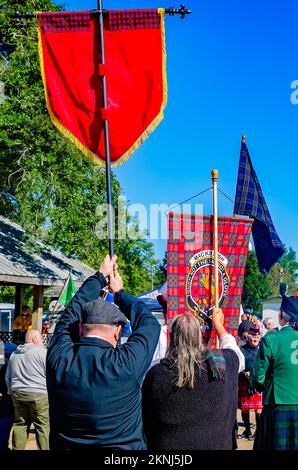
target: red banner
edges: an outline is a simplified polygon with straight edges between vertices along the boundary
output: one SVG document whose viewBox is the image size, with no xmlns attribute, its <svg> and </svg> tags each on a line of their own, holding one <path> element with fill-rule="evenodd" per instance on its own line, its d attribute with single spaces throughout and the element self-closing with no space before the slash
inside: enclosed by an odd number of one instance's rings
<svg viewBox="0 0 298 470">
<path fill-rule="evenodd" d="M 213 240 L 213 217 L 181 214 L 169 214 L 168 221 L 167 274 L 168 314 L 169 324 L 171 324 L 174 317 L 180 314 L 192 312 L 203 322 L 204 318 L 210 315 L 214 306 L 214 263 Z M 239 323 L 240 308 L 252 220 L 224 217 L 219 217 L 218 222 L 219 302 L 225 317 L 225 328 L 232 334 L 236 335 Z"/>
<path fill-rule="evenodd" d="M 101 165 L 105 165 L 103 122 L 107 118 L 109 127 L 111 166 L 117 166 L 124 162 L 143 142 L 162 120 L 167 98 L 165 41 L 164 34 L 164 10 L 158 10 L 133 10 L 107 11 L 104 16 L 105 66 L 101 66 L 99 22 L 98 16 L 89 11 L 44 13 L 38 14 L 39 30 L 39 53 L 48 111 L 55 126 L 85 153 Z M 104 111 L 102 96 L 101 75 L 106 75 L 108 108 Z"/>
</svg>

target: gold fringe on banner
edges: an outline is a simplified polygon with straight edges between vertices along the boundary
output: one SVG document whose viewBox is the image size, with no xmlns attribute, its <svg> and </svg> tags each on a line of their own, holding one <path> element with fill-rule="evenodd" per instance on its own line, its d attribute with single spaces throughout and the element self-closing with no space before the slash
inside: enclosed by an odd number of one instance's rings
<svg viewBox="0 0 298 470">
<path fill-rule="evenodd" d="M 144 142 L 155 129 L 162 120 L 164 116 L 164 112 L 167 102 L 167 86 L 166 63 L 165 23 L 165 9 L 159 8 L 158 12 L 161 18 L 161 28 L 162 50 L 162 70 L 163 92 L 163 99 L 161 108 L 158 114 L 136 141 L 116 162 L 111 162 L 111 167 L 115 168 L 124 163 Z M 60 132 L 66 137 L 80 150 L 87 156 L 89 157 L 96 163 L 102 167 L 105 167 L 105 161 L 91 151 L 81 143 L 79 139 L 72 134 L 57 118 L 51 108 L 47 90 L 46 78 L 45 76 L 43 54 L 41 34 L 40 28 L 38 25 L 38 49 L 41 73 L 44 89 L 46 104 L 51 121 Z"/>
</svg>

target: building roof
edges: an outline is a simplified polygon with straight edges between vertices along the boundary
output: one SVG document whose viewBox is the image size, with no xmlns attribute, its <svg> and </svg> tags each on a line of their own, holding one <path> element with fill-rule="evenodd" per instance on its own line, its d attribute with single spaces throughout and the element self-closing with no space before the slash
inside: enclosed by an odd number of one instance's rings
<svg viewBox="0 0 298 470">
<path fill-rule="evenodd" d="M 51 247 L 38 241 L 39 249 L 38 253 L 33 253 L 29 252 L 26 246 L 26 233 L 22 227 L 1 216 L 0 217 L 0 283 L 23 284 L 49 286 L 62 286 L 70 271 L 77 287 L 79 287 L 86 278 L 94 274 L 96 272 L 85 264 L 73 258 L 64 256 L 60 251 L 55 250 Z"/>
</svg>

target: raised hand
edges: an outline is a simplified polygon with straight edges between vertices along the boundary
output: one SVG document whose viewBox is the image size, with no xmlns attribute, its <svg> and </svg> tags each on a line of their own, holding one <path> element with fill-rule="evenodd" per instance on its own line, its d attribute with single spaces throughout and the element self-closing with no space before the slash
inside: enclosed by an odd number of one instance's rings
<svg viewBox="0 0 298 470">
<path fill-rule="evenodd" d="M 112 259 L 108 253 L 101 264 L 99 271 L 100 272 L 106 277 L 110 275 L 113 271 L 113 270 L 117 270 L 118 267 L 116 262 L 117 258 L 116 254 L 112 256 Z"/>
<path fill-rule="evenodd" d="M 111 273 L 109 278 L 110 280 L 109 284 L 109 288 L 112 293 L 115 293 L 122 289 L 123 289 L 123 282 L 122 278 L 117 270 L 116 270 Z"/>
<path fill-rule="evenodd" d="M 224 323 L 224 316 L 222 311 L 219 307 L 217 310 L 214 306 L 212 314 L 212 321 L 214 326 L 219 325 L 223 325 Z"/>
</svg>

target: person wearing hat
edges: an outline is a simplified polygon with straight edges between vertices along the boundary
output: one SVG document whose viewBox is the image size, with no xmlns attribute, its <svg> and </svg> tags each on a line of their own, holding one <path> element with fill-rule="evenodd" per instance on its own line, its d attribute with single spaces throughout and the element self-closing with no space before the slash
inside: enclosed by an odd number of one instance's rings
<svg viewBox="0 0 298 470">
<path fill-rule="evenodd" d="M 238 403 L 238 407 L 240 408 L 245 428 L 244 432 L 237 437 L 251 439 L 255 438 L 251 433 L 250 414 L 250 410 L 255 410 L 255 416 L 257 427 L 258 425 L 259 419 L 262 408 L 262 394 L 257 392 L 258 391 L 251 387 L 249 380 L 251 372 L 258 350 L 261 337 L 259 330 L 253 326 L 251 326 L 248 332 L 247 343 L 241 347 L 241 352 L 243 353 L 245 360 L 245 370 L 239 374 Z"/>
<path fill-rule="evenodd" d="M 253 326 L 253 322 L 247 319 L 241 322 L 238 328 L 238 343 L 239 347 L 246 345 L 250 328 L 254 327 Z"/>
<path fill-rule="evenodd" d="M 158 341 L 160 329 L 159 323 L 143 302 L 123 290 L 123 281 L 118 272 L 116 261 L 117 257 L 107 255 L 101 265 L 99 272 L 87 279 L 71 300 L 56 326 L 48 351 L 47 360 L 47 379 L 50 415 L 50 449 L 68 449 L 98 447 L 125 450 L 146 450 L 143 434 L 141 407 L 141 385 L 145 374 L 149 367 Z M 114 295 L 114 305 L 99 298 L 100 292 L 107 284 Z M 119 338 L 123 327 L 129 319 L 132 331 L 126 343 L 119 344 Z"/>
<path fill-rule="evenodd" d="M 262 338 L 259 349 L 250 378 L 251 385 L 259 391 L 263 391 L 263 408 L 254 444 L 254 450 L 298 450 L 298 325 L 298 298 L 283 295 L 279 316 L 280 330 L 272 334 L 267 334 Z"/>
</svg>

